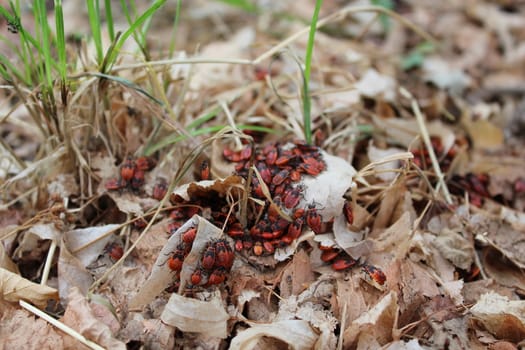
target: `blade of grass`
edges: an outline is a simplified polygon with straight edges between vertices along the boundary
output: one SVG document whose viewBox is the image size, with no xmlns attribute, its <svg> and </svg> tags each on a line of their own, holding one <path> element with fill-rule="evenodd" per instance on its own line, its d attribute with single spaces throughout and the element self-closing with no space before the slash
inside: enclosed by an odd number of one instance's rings
<svg viewBox="0 0 525 350">
<path fill-rule="evenodd" d="M 58 63 L 59 75 L 63 85 L 65 85 L 67 72 L 66 54 L 65 39 L 64 23 L 62 5 L 62 0 L 55 0 L 55 15 L 56 37 L 56 46 L 58 57 Z"/>
<path fill-rule="evenodd" d="M 119 52 L 125 42 L 128 38 L 137 28 L 157 11 L 162 7 L 167 0 L 155 0 L 153 4 L 129 26 L 129 28 L 120 36 L 112 50 L 108 50 L 107 55 L 107 59 L 104 66 L 100 69 L 102 73 L 109 71 L 114 63 Z"/>
<path fill-rule="evenodd" d="M 225 128 L 229 128 L 229 126 L 219 125 L 218 126 L 206 127 L 194 130 L 190 130 L 189 133 L 190 136 L 182 134 L 173 134 L 166 137 L 157 143 L 152 145 L 144 150 L 146 156 L 150 155 L 159 150 L 165 147 L 182 141 L 187 139 L 191 136 L 192 137 L 201 135 L 206 134 L 211 134 L 219 132 Z M 260 126 L 240 124 L 235 126 L 240 130 L 249 130 L 269 133 L 273 134 L 277 132 L 276 130 L 269 128 Z"/>
<path fill-rule="evenodd" d="M 41 34 L 40 41 L 42 50 L 39 52 L 42 57 L 44 63 L 43 72 L 48 91 L 51 92 L 53 86 L 52 67 L 51 46 L 51 42 L 49 26 L 47 20 L 47 12 L 44 0 L 38 0 L 34 2 L 35 17 L 38 21 L 37 28 L 37 33 Z"/>
<path fill-rule="evenodd" d="M 165 105 L 159 100 L 143 89 L 134 83 L 124 78 L 116 76 L 114 76 L 102 73 L 93 72 L 86 75 L 89 75 L 114 81 L 123 85 L 127 87 L 131 88 L 144 95 L 156 103 L 161 106 Z"/>
<path fill-rule="evenodd" d="M 181 0 L 177 0 L 176 11 L 174 19 L 173 27 L 170 44 L 169 49 L 169 53 L 168 57 L 171 58 L 173 57 L 173 54 L 175 50 L 176 36 L 178 30 L 178 26 L 180 17 L 181 4 Z"/>
<path fill-rule="evenodd" d="M 311 119 L 311 99 L 309 93 L 309 86 L 311 70 L 311 62 L 313 50 L 315 35 L 317 27 L 317 23 L 321 5 L 322 5 L 322 0 L 316 0 L 316 4 L 312 18 L 306 52 L 304 73 L 303 77 L 304 81 L 303 86 L 303 116 L 305 140 L 307 144 L 311 144 L 312 140 Z"/>
<path fill-rule="evenodd" d="M 99 0 L 87 0 L 86 3 L 88 11 L 88 15 L 92 34 L 96 50 L 96 54 L 97 64 L 101 64 L 103 60 L 103 50 L 101 33 L 100 28 L 101 21 L 100 17 L 99 6 Z"/>
<path fill-rule="evenodd" d="M 105 0 L 105 5 L 106 19 L 109 37 L 110 41 L 114 41 L 115 37 L 114 21 L 112 13 L 112 1 L 110 0 Z"/>
<path fill-rule="evenodd" d="M 246 0 L 218 0 L 218 1 L 243 10 L 244 11 L 250 13 L 257 13 L 259 12 L 259 8 L 251 2 Z"/>
</svg>

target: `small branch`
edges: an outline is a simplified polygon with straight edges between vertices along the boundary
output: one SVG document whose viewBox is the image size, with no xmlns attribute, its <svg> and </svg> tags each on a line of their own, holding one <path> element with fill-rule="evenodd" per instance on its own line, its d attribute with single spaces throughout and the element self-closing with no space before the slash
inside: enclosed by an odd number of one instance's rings
<svg viewBox="0 0 525 350">
<path fill-rule="evenodd" d="M 51 244 L 49 249 L 44 267 L 42 276 L 40 284 L 42 285 L 46 285 L 49 274 L 53 260 L 53 258 L 57 245 L 56 240 L 52 238 L 51 243 Z"/>
<path fill-rule="evenodd" d="M 63 323 L 53 318 L 39 309 L 33 306 L 22 300 L 19 300 L 19 304 L 24 308 L 29 311 L 43 319 L 57 328 L 74 338 L 78 340 L 78 341 L 92 349 L 99 350 L 104 350 L 103 347 L 87 339 L 82 335 L 73 329 L 69 327 Z"/>
<path fill-rule="evenodd" d="M 415 98 L 413 96 L 409 91 L 402 87 L 401 86 L 400 91 L 401 95 L 410 100 L 412 109 L 417 121 L 421 134 L 422 138 L 427 149 L 431 160 L 432 165 L 438 179 L 438 183 L 436 186 L 436 193 L 441 187 L 442 193 L 448 205 L 453 203 L 450 193 L 446 184 L 444 180 L 444 175 L 441 170 L 435 153 L 433 148 L 431 144 L 430 137 L 427 129 L 425 123 L 424 117 Z"/>
</svg>

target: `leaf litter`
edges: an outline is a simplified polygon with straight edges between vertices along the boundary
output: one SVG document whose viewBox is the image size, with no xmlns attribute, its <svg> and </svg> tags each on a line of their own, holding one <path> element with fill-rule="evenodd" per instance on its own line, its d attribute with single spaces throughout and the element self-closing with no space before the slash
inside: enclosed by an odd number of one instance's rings
<svg viewBox="0 0 525 350">
<path fill-rule="evenodd" d="M 13 117 L 2 119 L 7 148 L 2 147 L 1 187 L 5 198 L 0 215 L 2 310 L 2 345 L 7 347 L 42 346 L 76 349 L 78 342 L 16 305 L 28 301 L 101 346 L 114 349 L 139 344 L 146 348 L 254 348 L 339 349 L 517 348 L 524 345 L 525 254 L 523 245 L 525 184 L 522 109 L 525 91 L 516 77 L 524 76 L 521 39 L 525 34 L 525 9 L 521 3 L 484 1 L 457 5 L 453 9 L 426 1 L 393 4 L 394 10 L 403 15 L 401 23 L 391 17 L 387 27 L 373 15 L 329 1 L 322 6 L 321 17 L 330 15 L 316 37 L 311 86 L 314 146 L 304 144 L 301 91 L 301 63 L 307 36 L 283 40 L 305 27 L 292 19 L 283 19 L 275 9 L 265 8 L 256 25 L 242 11 L 216 2 L 198 1 L 204 8 L 213 2 L 216 11 L 199 11 L 184 3 L 181 10 L 191 15 L 180 22 L 177 57 L 188 62 L 163 65 L 172 76 L 165 95 L 178 119 L 170 119 L 151 102 L 116 84 L 107 88 L 112 104 L 103 107 L 93 89 L 75 97 L 69 111 L 75 118 L 75 161 L 62 145 L 49 153 L 35 151 L 44 142 L 23 104 L 13 108 Z M 113 72 L 145 85 L 147 91 L 159 91 L 152 67 L 125 68 L 127 58 Z M 113 119 L 105 126 L 91 124 L 84 113 L 95 105 Z M 280 12 L 303 14 L 312 4 L 300 1 L 281 5 Z M 417 51 L 425 42 L 420 30 L 440 40 L 440 48 Z M 198 128 L 218 130 L 228 124 L 229 131 L 210 141 Z M 419 33 L 406 26 L 407 21 L 417 23 Z M 412 58 L 410 69 L 399 63 Z M 212 119 L 199 119 L 213 109 Z M 153 33 L 167 30 L 153 26 Z"/>
</svg>

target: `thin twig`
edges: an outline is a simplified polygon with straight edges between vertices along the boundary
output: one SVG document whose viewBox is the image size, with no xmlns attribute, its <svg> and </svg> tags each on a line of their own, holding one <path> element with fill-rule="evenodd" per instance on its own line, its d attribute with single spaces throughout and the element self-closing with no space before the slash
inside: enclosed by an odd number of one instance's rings
<svg viewBox="0 0 525 350">
<path fill-rule="evenodd" d="M 53 260 L 54 255 L 57 245 L 56 240 L 52 238 L 51 243 L 46 259 L 40 284 L 42 285 L 46 285 L 49 274 Z"/>
<path fill-rule="evenodd" d="M 438 179 L 438 183 L 436 186 L 436 192 L 441 188 L 446 202 L 449 204 L 453 203 L 450 193 L 444 179 L 444 175 L 441 170 L 437 157 L 432 146 L 430 138 L 427 127 L 426 128 L 424 117 L 415 98 L 413 96 L 409 91 L 402 87 L 401 86 L 400 92 L 403 96 L 411 101 L 412 110 L 416 118 L 421 134 L 422 138 L 427 149 L 431 160 L 432 165 Z"/>
<path fill-rule="evenodd" d="M 62 331 L 74 338 L 78 340 L 78 341 L 92 349 L 99 350 L 104 350 L 103 347 L 87 339 L 81 334 L 76 331 L 63 323 L 53 318 L 39 309 L 22 300 L 19 300 L 19 304 L 24 308 L 29 311 L 38 316 Z"/>
</svg>

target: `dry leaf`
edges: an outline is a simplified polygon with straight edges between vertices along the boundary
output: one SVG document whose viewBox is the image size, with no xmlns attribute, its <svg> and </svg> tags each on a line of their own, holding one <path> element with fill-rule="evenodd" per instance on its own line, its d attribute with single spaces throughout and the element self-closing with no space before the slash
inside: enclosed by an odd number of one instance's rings
<svg viewBox="0 0 525 350">
<path fill-rule="evenodd" d="M 103 254 L 104 247 L 108 244 L 111 239 L 111 234 L 121 226 L 116 224 L 110 224 L 112 225 L 98 226 L 72 230 L 65 233 L 64 238 L 64 242 L 67 248 L 83 265 L 85 267 L 91 264 L 97 259 L 99 255 Z"/>
<path fill-rule="evenodd" d="M 208 336 L 212 337 L 225 338 L 228 336 L 227 329 L 227 323 L 229 316 L 222 303 L 220 292 L 216 291 L 205 301 L 188 298 L 175 293 L 172 294 L 162 313 L 161 320 L 165 323 L 175 327 L 184 332 L 204 333 Z"/>
<path fill-rule="evenodd" d="M 363 75 L 359 81 L 354 85 L 356 89 L 360 92 L 362 96 L 369 97 L 381 97 L 387 101 L 393 101 L 396 95 L 395 91 L 396 87 L 396 81 L 391 77 L 381 74 L 374 69 L 368 69 Z"/>
<path fill-rule="evenodd" d="M 301 249 L 294 255 L 292 260 L 283 271 L 280 284 L 280 297 L 287 299 L 291 295 L 297 295 L 304 291 L 308 286 L 312 282 L 315 280 L 315 275 L 311 269 L 309 256 L 305 251 Z"/>
<path fill-rule="evenodd" d="M 311 327 L 308 322 L 301 320 L 284 320 L 267 324 L 255 324 L 250 328 L 240 332 L 232 339 L 229 350 L 249 350 L 255 348 L 262 337 L 270 337 L 278 339 L 288 344 L 292 349 L 299 350 L 313 349 L 316 343 L 318 336 L 316 332 Z"/>
<path fill-rule="evenodd" d="M 88 339 L 108 349 L 126 349 L 126 345 L 115 338 L 107 325 L 94 316 L 93 311 L 84 295 L 79 292 L 78 288 L 72 287 L 68 292 L 68 305 L 62 318 L 62 322 L 77 331 Z"/>
<path fill-rule="evenodd" d="M 466 130 L 469 134 L 475 148 L 480 149 L 496 149 L 502 146 L 504 141 L 504 137 L 503 130 L 487 120 L 479 119 L 481 120 L 471 121 L 465 118 L 464 122 Z"/>
<path fill-rule="evenodd" d="M 397 325 L 397 320 L 399 308 L 397 304 L 397 296 L 396 292 L 392 291 L 384 296 L 375 306 L 355 320 L 352 323 L 344 332 L 344 343 L 347 347 L 359 340 L 362 335 L 371 335 L 380 345 L 384 345 L 392 340 L 393 332 Z"/>
<path fill-rule="evenodd" d="M 525 338 L 525 301 L 519 300 L 511 300 L 492 291 L 481 296 L 480 300 L 470 309 L 471 313 L 484 325 L 486 329 L 499 339 L 507 339 L 515 342 L 519 342 Z"/>
<path fill-rule="evenodd" d="M 17 309 L 4 301 L 0 301 L 0 348 L 5 349 L 64 349 L 64 334 L 57 332 L 55 328 L 42 319 L 36 317 L 25 310 Z"/>
<path fill-rule="evenodd" d="M 2 294 L 2 299 L 7 301 L 17 303 L 20 299 L 31 303 L 42 309 L 46 307 L 49 300 L 58 300 L 58 291 L 55 289 L 47 286 L 34 283 L 20 276 L 2 268 L 0 268 L 0 287 Z"/>
<path fill-rule="evenodd" d="M 441 232 L 434 240 L 433 243 L 444 257 L 454 264 L 456 266 L 464 270 L 469 270 L 474 260 L 474 250 L 473 243 L 464 238 L 461 234 L 450 229 L 445 228 Z"/>
<path fill-rule="evenodd" d="M 64 243 L 62 241 L 58 263 L 58 280 L 60 296 L 61 300 L 64 305 L 67 305 L 68 295 L 69 290 L 73 287 L 77 287 L 83 294 L 87 294 L 89 288 L 93 282 L 93 277 L 86 269 L 80 260 L 71 254 Z"/>
</svg>

